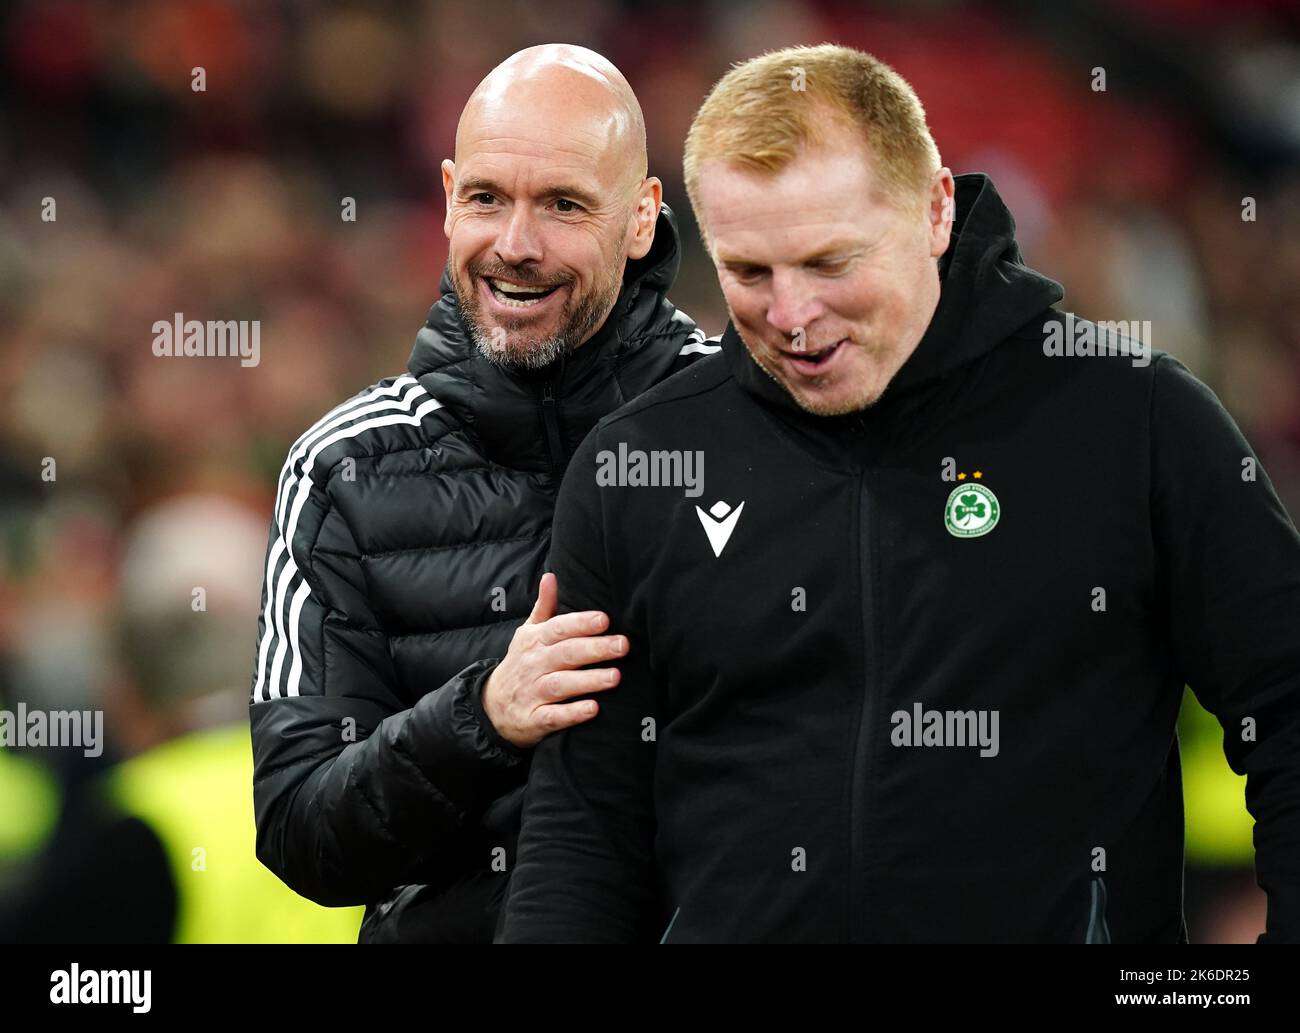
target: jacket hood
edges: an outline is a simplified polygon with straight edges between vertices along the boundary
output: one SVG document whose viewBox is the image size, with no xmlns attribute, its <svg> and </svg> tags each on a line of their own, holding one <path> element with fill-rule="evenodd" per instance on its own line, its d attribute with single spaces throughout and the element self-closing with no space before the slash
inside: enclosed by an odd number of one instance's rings
<svg viewBox="0 0 1300 1033">
<path fill-rule="evenodd" d="M 955 177 L 955 214 L 953 234 L 948 249 L 940 260 L 941 294 L 934 316 L 912 355 L 907 359 L 874 407 L 888 409 L 893 401 L 939 379 L 985 355 L 1064 297 L 1062 285 L 1025 266 L 1015 237 L 1014 219 L 987 175 L 967 174 Z M 754 362 L 730 321 L 720 341 L 733 373 L 745 388 L 781 408 L 802 412 L 788 393 Z"/>
<path fill-rule="evenodd" d="M 409 372 L 465 425 L 491 460 L 521 470 L 555 469 L 538 426 L 539 406 L 543 392 L 557 401 L 563 411 L 565 444 L 572 450 L 595 422 L 648 385 L 627 383 L 626 370 L 643 370 L 652 384 L 677 352 L 676 346 L 662 360 L 644 355 L 652 338 L 666 334 L 669 323 L 684 338 L 694 325 L 674 311 L 664 296 L 674 281 L 682 259 L 675 213 L 664 203 L 657 220 L 654 241 L 647 255 L 626 265 L 623 284 L 611 313 L 595 334 L 574 351 L 543 370 L 509 371 L 490 362 L 480 354 L 465 323 L 453 288 L 449 264 L 440 280 L 441 297 L 432 307 L 416 341 L 408 363 Z"/>
</svg>

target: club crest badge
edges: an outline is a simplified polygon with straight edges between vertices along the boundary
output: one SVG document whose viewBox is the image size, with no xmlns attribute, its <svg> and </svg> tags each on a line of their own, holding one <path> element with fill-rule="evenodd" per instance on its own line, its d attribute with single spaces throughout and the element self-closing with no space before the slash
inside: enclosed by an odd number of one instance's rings
<svg viewBox="0 0 1300 1033">
<path fill-rule="evenodd" d="M 985 484 L 973 482 L 957 485 L 948 497 L 944 513 L 945 528 L 955 537 L 966 538 L 982 536 L 993 530 L 1000 517 L 1000 504 L 995 494 Z"/>
</svg>

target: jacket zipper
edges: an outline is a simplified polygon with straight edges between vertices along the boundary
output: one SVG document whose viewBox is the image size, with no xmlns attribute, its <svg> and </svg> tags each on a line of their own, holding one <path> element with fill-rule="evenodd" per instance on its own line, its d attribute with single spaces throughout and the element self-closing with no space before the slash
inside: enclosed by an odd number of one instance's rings
<svg viewBox="0 0 1300 1033">
<path fill-rule="evenodd" d="M 664 931 L 659 942 L 661 945 L 667 943 L 673 926 L 676 921 L 681 909 L 679 905 L 676 909 L 668 925 Z"/>
<path fill-rule="evenodd" d="M 879 684 L 879 651 L 875 625 L 875 580 L 874 520 L 867 485 L 867 473 L 859 473 L 858 489 L 861 599 L 864 671 L 863 692 L 852 773 L 850 817 L 850 942 L 867 942 L 869 925 L 867 913 L 866 828 L 868 778 L 871 755 L 871 732 Z"/>
<path fill-rule="evenodd" d="M 1085 937 L 1085 944 L 1111 944 L 1110 935 L 1106 920 L 1107 896 L 1104 881 L 1100 876 L 1092 879 L 1090 885 L 1090 912 Z"/>
<path fill-rule="evenodd" d="M 557 488 L 567 465 L 568 457 L 565 451 L 559 425 L 558 402 L 554 394 L 553 381 L 548 381 L 544 384 L 541 402 L 543 422 L 546 435 L 546 445 L 553 478 Z"/>
</svg>

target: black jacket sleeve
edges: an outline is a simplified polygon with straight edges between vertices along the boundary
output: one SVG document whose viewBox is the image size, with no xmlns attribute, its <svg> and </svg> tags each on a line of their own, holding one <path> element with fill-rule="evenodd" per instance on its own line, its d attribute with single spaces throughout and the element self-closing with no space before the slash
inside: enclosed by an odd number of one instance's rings
<svg viewBox="0 0 1300 1033">
<path fill-rule="evenodd" d="M 527 754 L 500 737 L 482 710 L 481 690 L 497 659 L 477 661 L 409 706 L 401 696 L 387 637 L 369 606 L 354 537 L 330 501 L 327 477 L 323 485 L 312 484 L 301 508 L 278 507 L 271 529 L 250 712 L 258 858 L 290 887 L 318 904 L 339 906 L 369 903 L 403 883 L 443 881 L 440 868 L 454 863 L 457 832 L 494 799 L 524 780 Z"/>
<path fill-rule="evenodd" d="M 1170 356 L 1157 359 L 1151 408 L 1151 481 L 1153 525 L 1162 588 L 1178 670 L 1199 700 L 1223 724 L 1225 756 L 1234 772 L 1246 776 L 1246 803 L 1255 820 L 1256 877 L 1268 896 L 1267 927 L 1259 942 L 1300 942 L 1300 538 L 1248 443 L 1212 392 Z"/>
<path fill-rule="evenodd" d="M 546 737 L 535 750 L 523 807 L 523 822 L 517 859 L 499 942 L 652 942 L 658 934 L 654 855 L 655 819 L 652 796 L 658 716 L 652 678 L 644 660 L 644 643 L 631 633 L 629 653 L 617 666 L 622 674 L 619 685 L 593 696 L 601 708 L 594 718 Z M 549 566 L 557 575 L 561 612 L 596 609 L 609 613 L 612 632 L 629 631 L 605 561 L 606 528 L 594 472 L 599 430 L 590 434 L 572 460 L 561 489 L 554 522 Z"/>
</svg>

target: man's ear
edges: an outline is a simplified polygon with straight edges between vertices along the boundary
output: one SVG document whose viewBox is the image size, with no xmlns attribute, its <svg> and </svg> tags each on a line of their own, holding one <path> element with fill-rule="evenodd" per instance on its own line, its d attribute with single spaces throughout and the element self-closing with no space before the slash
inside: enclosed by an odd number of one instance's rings
<svg viewBox="0 0 1300 1033">
<path fill-rule="evenodd" d="M 930 234 L 931 258 L 937 258 L 943 255 L 948 248 L 955 223 L 955 183 L 950 168 L 942 167 L 935 172 L 931 183 L 927 213 L 930 226 Z"/>
<path fill-rule="evenodd" d="M 626 255 L 629 260 L 641 259 L 649 252 L 653 244 L 657 221 L 662 203 L 662 183 L 655 177 L 649 177 L 642 182 L 638 191 L 636 205 L 631 216 L 630 234 Z"/>
<path fill-rule="evenodd" d="M 441 164 L 441 169 L 445 198 L 444 234 L 449 238 L 451 233 L 451 218 L 453 199 L 455 187 L 455 165 L 451 159 L 444 159 Z"/>
</svg>

